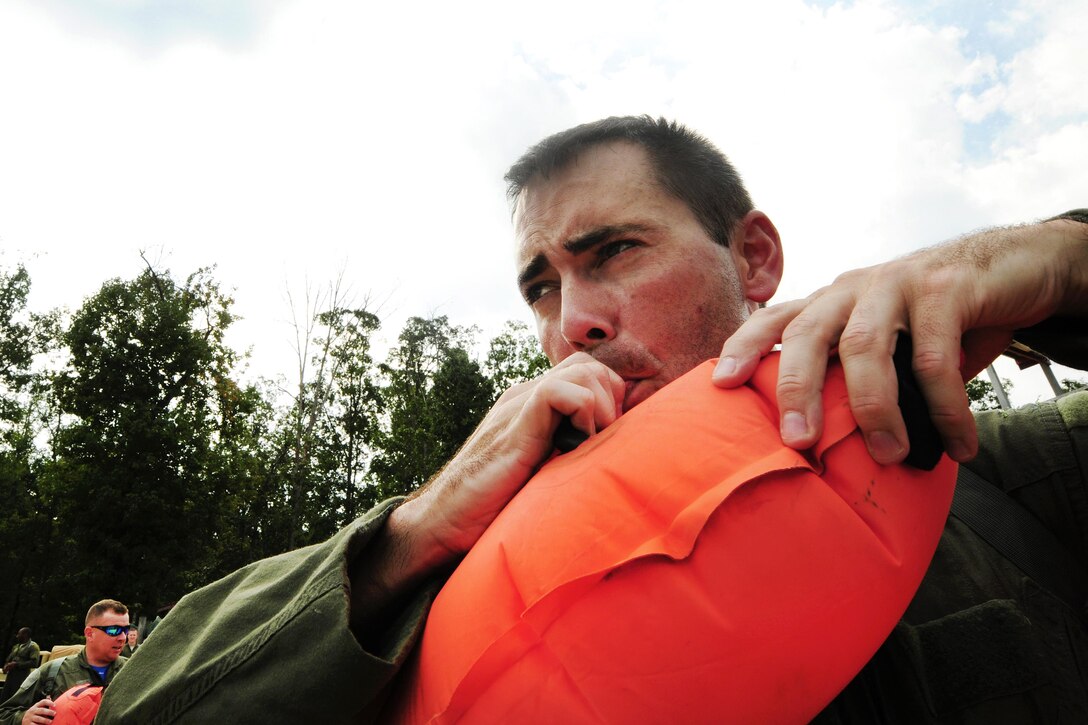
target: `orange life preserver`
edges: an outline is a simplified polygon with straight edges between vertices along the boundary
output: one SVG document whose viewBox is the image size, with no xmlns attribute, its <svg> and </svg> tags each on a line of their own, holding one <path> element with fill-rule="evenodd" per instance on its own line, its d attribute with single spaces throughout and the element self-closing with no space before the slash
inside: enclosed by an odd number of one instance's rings
<svg viewBox="0 0 1088 725">
<path fill-rule="evenodd" d="M 669 385 L 573 452 L 553 458 L 519 492 L 460 564 L 434 602 L 416 657 L 410 662 L 386 712 L 392 720 L 412 722 L 684 722 L 805 722 L 826 705 L 872 656 L 905 610 L 933 555 L 950 506 L 957 466 L 945 457 L 932 472 L 873 463 L 848 408 L 841 368 L 832 365 L 824 388 L 825 432 L 817 447 L 803 454 L 781 445 L 774 394 L 778 357 L 765 359 L 749 386 L 728 391 L 713 387 L 708 362 Z"/>
<path fill-rule="evenodd" d="M 104 687 L 84 683 L 73 686 L 59 696 L 54 701 L 53 708 L 56 713 L 52 721 L 52 725 L 91 725 L 95 718 L 99 708 Z"/>
</svg>

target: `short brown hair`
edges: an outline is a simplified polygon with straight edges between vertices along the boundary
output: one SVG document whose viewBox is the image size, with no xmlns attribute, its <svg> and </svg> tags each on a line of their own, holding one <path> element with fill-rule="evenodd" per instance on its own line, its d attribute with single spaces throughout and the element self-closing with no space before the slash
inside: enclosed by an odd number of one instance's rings
<svg viewBox="0 0 1088 725">
<path fill-rule="evenodd" d="M 118 614 L 128 614 L 128 608 L 122 603 L 116 600 L 110 599 L 103 599 L 90 606 L 85 619 L 85 626 L 93 619 L 108 611 L 114 612 Z"/>
<path fill-rule="evenodd" d="M 703 136 L 674 121 L 644 115 L 608 118 L 574 127 L 547 137 L 525 152 L 506 174 L 508 197 L 513 203 L 527 184 L 537 176 L 545 179 L 564 168 L 589 148 L 613 142 L 633 142 L 645 151 L 656 175 L 656 180 L 665 191 L 686 204 L 712 240 L 728 248 L 734 225 L 753 209 L 753 203 L 738 173 L 723 153 Z"/>
</svg>

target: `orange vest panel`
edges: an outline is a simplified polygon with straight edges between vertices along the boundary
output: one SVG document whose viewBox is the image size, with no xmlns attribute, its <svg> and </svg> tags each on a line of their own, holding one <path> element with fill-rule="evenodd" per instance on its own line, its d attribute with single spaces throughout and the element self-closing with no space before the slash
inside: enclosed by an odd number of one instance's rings
<svg viewBox="0 0 1088 725">
<path fill-rule="evenodd" d="M 386 714 L 395 722 L 576 723 L 807 722 L 859 672 L 892 630 L 919 585 L 940 537 L 953 494 L 957 466 L 945 457 L 931 473 L 872 462 L 850 413 L 841 368 L 832 365 L 824 388 L 825 433 L 813 450 L 799 453 L 780 443 L 774 394 L 778 356 L 767 357 L 748 386 L 728 391 L 711 385 L 711 361 L 675 381 L 572 452 L 552 459 L 519 492 L 460 564 L 434 602 L 418 651 L 401 677 Z"/>
</svg>

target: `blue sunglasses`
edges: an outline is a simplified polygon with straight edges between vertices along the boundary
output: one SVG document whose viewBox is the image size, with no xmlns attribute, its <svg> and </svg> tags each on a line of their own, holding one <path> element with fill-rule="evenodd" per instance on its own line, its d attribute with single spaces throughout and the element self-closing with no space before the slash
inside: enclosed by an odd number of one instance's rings
<svg viewBox="0 0 1088 725">
<path fill-rule="evenodd" d="M 88 625 L 91 627 L 103 631 L 107 636 L 114 637 L 123 634 L 127 635 L 127 634 L 132 627 L 131 625 L 109 625 L 105 626 L 97 625 Z"/>
</svg>

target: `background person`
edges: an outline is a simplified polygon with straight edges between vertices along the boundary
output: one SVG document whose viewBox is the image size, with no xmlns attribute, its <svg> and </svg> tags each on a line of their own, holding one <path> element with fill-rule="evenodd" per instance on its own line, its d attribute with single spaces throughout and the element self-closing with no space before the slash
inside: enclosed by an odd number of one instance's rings
<svg viewBox="0 0 1088 725">
<path fill-rule="evenodd" d="M 139 634 L 137 627 L 133 626 L 128 630 L 126 642 L 121 652 L 121 656 L 127 658 L 132 656 L 139 646 L 138 638 Z"/>
<path fill-rule="evenodd" d="M 37 666 L 40 659 L 40 650 L 38 644 L 31 640 L 31 631 L 29 627 L 23 627 L 17 632 L 15 644 L 5 661 L 3 668 L 6 677 L 0 700 L 6 700 L 14 694 L 29 674 L 31 670 Z"/>
<path fill-rule="evenodd" d="M 108 686 L 127 660 L 120 656 L 130 627 L 127 606 L 115 600 L 105 599 L 93 604 L 86 613 L 84 635 L 87 642 L 78 654 L 51 661 L 34 670 L 15 694 L 0 705 L 0 725 L 44 725 L 54 718 L 53 699 L 73 687 L 85 684 Z"/>
</svg>

